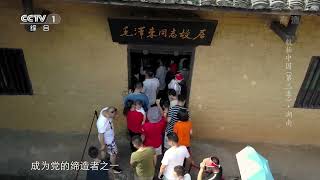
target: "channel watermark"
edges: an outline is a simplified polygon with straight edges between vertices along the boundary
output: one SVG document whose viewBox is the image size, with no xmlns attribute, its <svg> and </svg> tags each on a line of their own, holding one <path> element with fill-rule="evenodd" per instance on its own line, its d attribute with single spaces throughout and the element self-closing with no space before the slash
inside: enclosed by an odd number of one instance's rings
<svg viewBox="0 0 320 180">
<path fill-rule="evenodd" d="M 53 25 L 58 24 L 61 22 L 61 18 L 59 14 L 55 14 L 54 13 L 46 15 L 38 14 L 25 14 L 21 15 L 20 20 L 21 22 L 19 23 L 28 26 L 28 30 L 31 32 L 35 32 L 40 26 L 42 29 L 42 31 L 46 32 L 50 31 L 50 25 Z"/>
</svg>

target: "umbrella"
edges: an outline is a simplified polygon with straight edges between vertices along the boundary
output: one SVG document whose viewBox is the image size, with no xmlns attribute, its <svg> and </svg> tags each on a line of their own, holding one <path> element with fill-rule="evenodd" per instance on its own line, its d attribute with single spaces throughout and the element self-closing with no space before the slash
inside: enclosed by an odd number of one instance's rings
<svg viewBox="0 0 320 180">
<path fill-rule="evenodd" d="M 236 156 L 242 180 L 274 180 L 267 160 L 257 152 L 256 153 L 255 149 L 250 146 L 248 146 L 236 154 Z"/>
</svg>

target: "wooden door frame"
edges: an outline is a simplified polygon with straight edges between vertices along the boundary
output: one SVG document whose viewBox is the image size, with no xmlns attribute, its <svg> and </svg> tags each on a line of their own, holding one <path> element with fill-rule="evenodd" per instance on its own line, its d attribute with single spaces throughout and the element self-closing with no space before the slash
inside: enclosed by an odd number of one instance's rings
<svg viewBox="0 0 320 180">
<path fill-rule="evenodd" d="M 179 46 L 159 45 L 154 44 L 144 45 L 132 44 L 128 44 L 127 49 L 127 59 L 128 79 L 128 88 L 130 87 L 131 83 L 131 76 L 130 78 L 131 72 L 131 63 L 132 65 L 131 54 L 133 52 L 141 52 L 144 50 L 148 50 L 150 54 L 151 53 L 158 54 L 170 54 L 174 55 L 174 52 L 177 51 L 182 54 L 190 54 L 189 75 L 189 80 L 187 84 L 188 89 L 186 105 L 188 106 L 189 104 L 190 95 L 191 89 L 192 79 L 194 67 L 195 55 L 196 46 Z"/>
</svg>

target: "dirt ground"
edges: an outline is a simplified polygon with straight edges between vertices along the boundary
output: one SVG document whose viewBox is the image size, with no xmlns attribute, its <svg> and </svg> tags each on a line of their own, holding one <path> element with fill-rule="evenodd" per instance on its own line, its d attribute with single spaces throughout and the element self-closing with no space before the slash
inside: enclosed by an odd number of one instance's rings
<svg viewBox="0 0 320 180">
<path fill-rule="evenodd" d="M 75 179 L 76 171 L 31 171 L 32 162 L 39 161 L 45 161 L 49 162 L 56 161 L 80 161 L 86 138 L 86 134 L 64 134 L 42 133 L 27 131 L 17 131 L 1 129 L 0 134 L 0 151 L 2 156 L 0 159 L 0 179 L 4 179 L 5 175 L 27 176 L 31 179 L 39 179 L 43 180 L 47 179 L 58 180 L 62 179 L 71 180 Z M 306 146 L 290 146 L 256 143 L 251 145 L 261 154 L 268 159 L 271 169 L 276 180 L 319 180 L 320 174 L 319 168 L 320 162 L 320 147 Z M 193 159 L 198 164 L 204 158 L 213 155 L 218 156 L 224 169 L 224 173 L 228 180 L 234 177 L 240 176 L 235 155 L 239 151 L 248 144 L 220 141 L 206 141 L 193 139 L 192 146 Z M 124 137 L 117 138 L 120 154 L 119 164 L 124 171 L 120 176 L 116 176 L 116 179 L 132 179 L 132 171 L 129 165 L 130 149 L 127 139 Z M 99 144 L 95 134 L 90 137 L 88 146 Z M 86 172 L 81 170 L 78 179 L 85 179 Z M 194 180 L 197 173 L 196 169 L 191 170 Z M 86 151 L 85 159 L 89 161 Z"/>
</svg>

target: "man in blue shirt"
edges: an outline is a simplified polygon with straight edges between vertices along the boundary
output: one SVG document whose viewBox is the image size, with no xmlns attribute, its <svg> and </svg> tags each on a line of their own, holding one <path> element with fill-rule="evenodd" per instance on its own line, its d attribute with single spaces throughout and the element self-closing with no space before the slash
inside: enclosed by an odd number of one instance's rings
<svg viewBox="0 0 320 180">
<path fill-rule="evenodd" d="M 109 180 L 109 176 L 108 171 L 110 167 L 110 162 L 106 161 L 100 160 L 98 156 L 99 156 L 99 152 L 98 148 L 92 146 L 89 148 L 88 155 L 92 158 L 92 162 L 89 162 L 91 166 L 89 166 L 89 170 L 87 171 L 87 175 L 86 180 Z"/>
<path fill-rule="evenodd" d="M 143 93 L 142 92 L 143 88 L 143 84 L 141 82 L 137 82 L 134 87 L 135 88 L 134 92 L 127 95 L 124 99 L 124 106 L 126 106 L 127 101 L 130 100 L 134 101 L 134 102 L 138 100 L 139 100 L 143 103 L 143 107 L 146 112 L 149 107 L 149 101 L 147 96 Z"/>
</svg>

